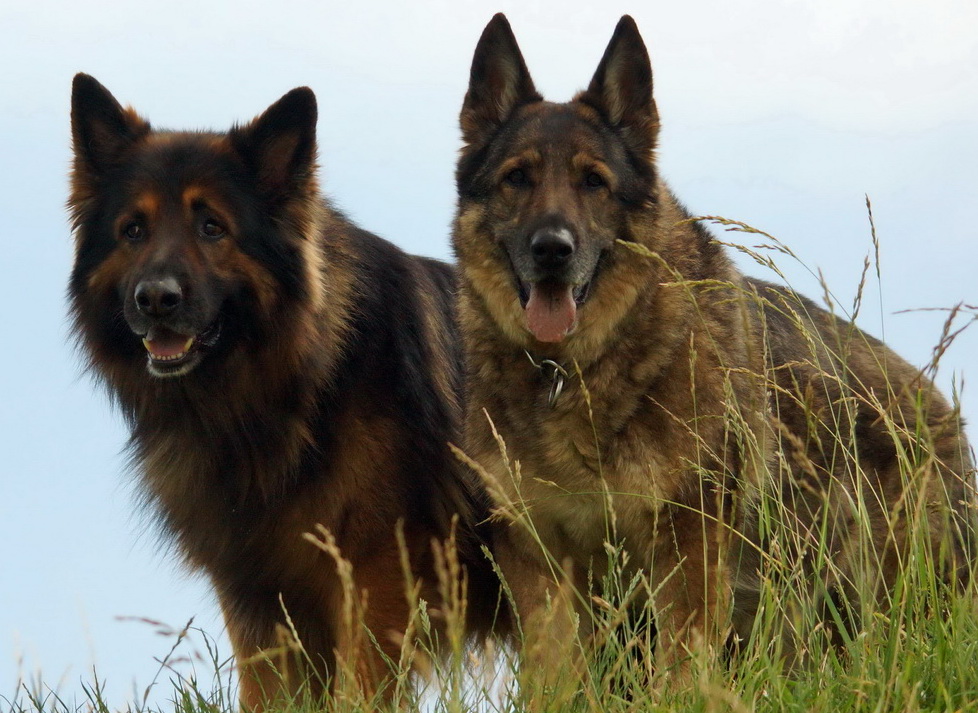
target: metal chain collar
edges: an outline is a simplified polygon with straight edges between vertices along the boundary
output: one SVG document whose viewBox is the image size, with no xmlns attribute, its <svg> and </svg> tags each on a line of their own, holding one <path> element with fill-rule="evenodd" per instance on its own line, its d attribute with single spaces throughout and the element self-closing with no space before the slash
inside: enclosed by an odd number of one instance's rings
<svg viewBox="0 0 978 713">
<path fill-rule="evenodd" d="M 552 409 L 563 390 L 565 379 L 569 376 L 567 371 L 558 363 L 549 359 L 543 359 L 538 363 L 528 351 L 524 350 L 532 365 L 546 375 L 549 370 L 550 374 L 551 384 L 548 400 L 548 404 Z"/>
</svg>

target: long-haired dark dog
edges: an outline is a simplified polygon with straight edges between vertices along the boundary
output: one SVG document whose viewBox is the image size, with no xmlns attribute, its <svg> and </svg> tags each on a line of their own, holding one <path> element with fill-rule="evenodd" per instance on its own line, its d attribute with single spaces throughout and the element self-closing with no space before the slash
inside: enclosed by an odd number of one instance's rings
<svg viewBox="0 0 978 713">
<path fill-rule="evenodd" d="M 361 684 L 372 690 L 386 673 L 384 658 L 343 621 L 344 592 L 334 559 L 302 538 L 321 523 L 332 533 L 343 557 L 351 563 L 356 597 L 366 591 L 365 622 L 385 655 L 398 661 L 400 642 L 411 616 L 397 535 L 400 522 L 419 596 L 435 607 L 442 605 L 432 541 L 449 539 L 457 517 L 457 547 L 467 571 L 471 630 L 484 630 L 492 611 L 493 585 L 474 532 L 484 506 L 478 491 L 459 474 L 448 451 L 460 410 L 460 360 L 452 304 L 454 280 L 448 265 L 411 256 L 348 222 L 321 199 L 315 173 L 316 98 L 308 88 L 293 89 L 252 122 L 223 133 L 157 131 L 91 77 L 80 73 L 74 80 L 72 102 L 74 158 L 69 205 L 76 237 L 76 258 L 69 289 L 72 318 L 92 372 L 114 398 L 132 428 L 130 451 L 147 501 L 191 568 L 206 574 L 217 594 L 241 670 L 241 700 L 250 709 L 308 679 L 316 694 L 342 664 L 357 660 Z M 279 646 L 286 615 L 305 652 L 276 672 L 265 659 Z"/>
<path fill-rule="evenodd" d="M 660 671 L 682 663 L 691 651 L 722 647 L 731 628 L 747 636 L 758 599 L 759 554 L 775 537 L 794 546 L 793 555 L 828 592 L 887 592 L 910 552 L 911 524 L 926 528 L 930 557 L 950 580 L 968 568 L 969 502 L 974 503 L 969 450 L 954 411 L 924 376 L 876 340 L 789 291 L 741 276 L 717 242 L 683 209 L 661 177 L 654 158 L 659 127 L 648 54 L 632 18 L 622 18 L 588 87 L 568 103 L 548 103 L 537 93 L 506 18 L 498 14 L 485 29 L 475 52 L 461 119 L 464 144 L 457 170 L 459 204 L 453 239 L 460 270 L 460 313 L 468 377 L 466 450 L 489 477 L 500 514 L 495 551 L 526 631 L 548 621 L 541 648 L 545 659 L 565 654 L 557 642 L 574 628 L 554 613 L 541 614 L 548 600 L 559 601 L 560 564 L 569 560 L 578 602 L 587 602 L 590 572 L 606 570 L 608 544 L 627 552 L 626 574 L 641 572 L 648 578 Z M 755 503 L 778 501 L 760 538 Z"/>
</svg>

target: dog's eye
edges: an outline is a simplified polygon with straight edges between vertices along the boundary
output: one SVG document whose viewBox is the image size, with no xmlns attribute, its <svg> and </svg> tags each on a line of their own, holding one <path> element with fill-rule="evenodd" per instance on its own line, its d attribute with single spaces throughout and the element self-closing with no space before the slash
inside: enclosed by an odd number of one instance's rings
<svg viewBox="0 0 978 713">
<path fill-rule="evenodd" d="M 523 187 L 529 184 L 528 178 L 524 170 L 518 168 L 512 170 L 505 175 L 504 180 L 508 185 L 515 187 Z"/>
<path fill-rule="evenodd" d="M 600 174 L 594 171 L 590 171 L 585 178 L 585 185 L 589 188 L 599 188 L 605 186 L 606 182 Z"/>
<path fill-rule="evenodd" d="M 219 223 L 212 219 L 207 219 L 202 224 L 200 230 L 201 236 L 212 240 L 216 240 L 224 237 L 226 231 Z"/>
<path fill-rule="evenodd" d="M 126 224 L 122 231 L 124 236 L 129 240 L 134 242 L 142 240 L 145 234 L 141 225 L 137 221 L 133 221 L 127 224 Z"/>
</svg>

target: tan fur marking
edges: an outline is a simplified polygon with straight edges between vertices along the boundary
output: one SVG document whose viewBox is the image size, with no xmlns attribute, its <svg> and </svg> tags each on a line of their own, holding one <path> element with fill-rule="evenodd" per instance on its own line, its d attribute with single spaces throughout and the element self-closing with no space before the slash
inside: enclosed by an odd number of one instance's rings
<svg viewBox="0 0 978 713">
<path fill-rule="evenodd" d="M 574 170 L 583 176 L 587 171 L 593 171 L 600 175 L 610 190 L 615 191 L 618 186 L 618 180 L 616 175 L 606 163 L 587 151 L 581 151 L 573 155 L 571 159 L 571 165 Z"/>
<path fill-rule="evenodd" d="M 542 159 L 541 153 L 535 149 L 529 149 L 515 156 L 511 157 L 502 163 L 501 163 L 496 175 L 497 182 L 501 181 L 507 174 L 516 169 L 535 166 L 541 163 Z"/>
</svg>

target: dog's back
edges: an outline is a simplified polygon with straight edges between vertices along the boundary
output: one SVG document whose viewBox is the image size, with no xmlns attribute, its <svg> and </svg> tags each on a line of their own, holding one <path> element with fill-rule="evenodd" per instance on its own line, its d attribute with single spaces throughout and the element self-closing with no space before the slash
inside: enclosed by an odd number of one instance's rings
<svg viewBox="0 0 978 713">
<path fill-rule="evenodd" d="M 801 522 L 819 523 L 826 519 L 824 549 L 839 569 L 835 586 L 854 591 L 888 592 L 912 551 L 910 524 L 931 543 L 928 549 L 938 560 L 944 579 L 960 582 L 969 575 L 974 555 L 974 465 L 958 412 L 954 411 L 924 372 L 906 362 L 883 343 L 793 291 L 750 278 L 746 285 L 756 296 L 754 318 L 759 338 L 765 344 L 770 370 L 772 409 L 786 463 L 794 465 L 781 472 L 781 492 L 793 505 Z M 878 558 L 872 564 L 856 562 L 860 518 L 869 521 Z"/>
</svg>

